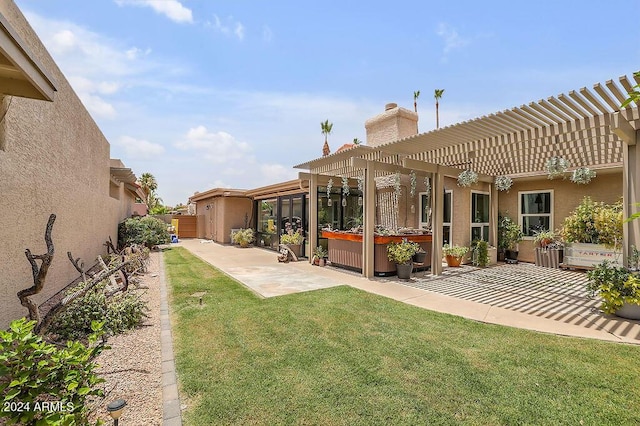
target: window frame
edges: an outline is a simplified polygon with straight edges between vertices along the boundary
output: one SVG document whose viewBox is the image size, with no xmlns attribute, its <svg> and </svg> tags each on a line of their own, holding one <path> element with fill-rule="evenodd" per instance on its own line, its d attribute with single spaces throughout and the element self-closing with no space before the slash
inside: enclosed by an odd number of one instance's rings
<svg viewBox="0 0 640 426">
<path fill-rule="evenodd" d="M 518 191 L 518 223 L 524 235 L 524 240 L 532 240 L 536 237 L 526 235 L 525 229 L 523 221 L 525 217 L 538 216 L 549 216 L 549 230 L 553 230 L 555 221 L 554 218 L 554 208 L 555 198 L 554 189 L 544 189 L 542 190 L 538 190 Z M 522 214 L 522 205 L 523 195 L 532 194 L 543 194 L 548 192 L 550 195 L 550 212 L 548 213 Z"/>
<path fill-rule="evenodd" d="M 486 191 L 475 190 L 471 190 L 470 193 L 470 235 L 470 241 L 473 241 L 473 228 L 481 228 L 481 235 L 484 240 L 484 235 L 483 231 L 484 227 L 488 227 L 488 238 L 491 234 L 490 209 L 491 197 L 490 192 Z M 488 196 L 489 210 L 488 215 L 487 222 L 474 222 L 473 200 L 474 194 L 479 194 Z"/>
</svg>

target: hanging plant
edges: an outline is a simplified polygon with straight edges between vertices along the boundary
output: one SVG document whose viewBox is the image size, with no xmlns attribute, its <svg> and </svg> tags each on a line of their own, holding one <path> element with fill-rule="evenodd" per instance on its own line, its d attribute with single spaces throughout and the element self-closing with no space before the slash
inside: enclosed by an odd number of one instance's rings
<svg viewBox="0 0 640 426">
<path fill-rule="evenodd" d="M 327 198 L 330 199 L 330 196 L 333 184 L 333 180 L 334 179 L 330 178 L 327 184 Z"/>
<path fill-rule="evenodd" d="M 588 184 L 592 179 L 596 177 L 596 172 L 592 170 L 587 167 L 579 167 L 573 171 L 572 175 L 570 178 L 571 181 L 577 184 Z"/>
<path fill-rule="evenodd" d="M 463 187 L 468 187 L 478 182 L 478 174 L 473 171 L 469 169 L 466 169 L 458 175 L 458 186 Z"/>
<path fill-rule="evenodd" d="M 399 197 L 401 193 L 401 179 L 400 172 L 396 172 L 394 176 L 394 179 L 393 184 L 396 196 Z"/>
<path fill-rule="evenodd" d="M 416 188 L 416 175 L 415 171 L 411 170 L 410 175 L 410 195 L 412 198 L 415 194 Z"/>
<path fill-rule="evenodd" d="M 424 181 L 426 192 L 426 196 L 429 197 L 430 197 L 431 193 L 431 186 L 430 179 L 429 177 L 425 177 Z"/>
<path fill-rule="evenodd" d="M 513 179 L 508 176 L 497 176 L 495 179 L 495 186 L 497 190 L 502 191 L 508 191 L 511 187 L 513 184 Z"/>
<path fill-rule="evenodd" d="M 357 177 L 357 184 L 358 190 L 362 193 L 364 189 L 364 176 L 361 175 Z"/>
<path fill-rule="evenodd" d="M 545 166 L 548 174 L 548 179 L 553 179 L 557 177 L 564 176 L 565 171 L 569 167 L 570 163 L 565 158 L 561 157 L 555 157 L 555 156 L 548 159 Z"/>
<path fill-rule="evenodd" d="M 347 177 L 342 177 L 342 189 L 344 197 L 346 197 L 349 195 L 350 191 L 350 189 L 348 179 Z"/>
</svg>

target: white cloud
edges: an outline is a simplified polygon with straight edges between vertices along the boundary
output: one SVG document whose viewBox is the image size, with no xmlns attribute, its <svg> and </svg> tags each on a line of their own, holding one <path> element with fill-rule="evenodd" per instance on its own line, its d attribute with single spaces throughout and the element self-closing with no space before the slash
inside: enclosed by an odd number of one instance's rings
<svg viewBox="0 0 640 426">
<path fill-rule="evenodd" d="M 152 49 L 148 49 L 144 50 L 134 47 L 129 49 L 125 52 L 127 59 L 132 60 L 138 59 L 141 56 L 146 56 L 150 54 Z"/>
<path fill-rule="evenodd" d="M 264 42 L 270 43 L 273 39 L 273 33 L 269 26 L 264 25 L 262 33 L 262 38 Z"/>
<path fill-rule="evenodd" d="M 193 23 L 193 15 L 191 10 L 182 5 L 180 1 L 176 0 L 114 0 L 120 6 L 130 5 L 144 7 L 150 7 L 157 13 L 164 15 L 174 22 L 181 23 Z"/>
<path fill-rule="evenodd" d="M 238 141 L 230 134 L 222 131 L 214 133 L 208 131 L 205 126 L 200 125 L 194 128 L 189 129 L 183 140 L 177 142 L 175 146 L 182 150 L 196 151 L 198 156 L 202 155 L 207 159 L 216 164 L 228 164 L 232 161 L 242 159 L 251 153 L 251 149 L 247 143 Z"/>
<path fill-rule="evenodd" d="M 279 182 L 284 181 L 291 180 L 296 178 L 298 174 L 297 170 L 292 169 L 291 165 L 286 166 L 279 164 L 260 164 L 260 170 L 262 177 L 262 182 Z"/>
<path fill-rule="evenodd" d="M 444 42 L 444 46 L 443 51 L 446 54 L 455 49 L 461 48 L 469 44 L 470 40 L 460 36 L 455 28 L 446 23 L 440 23 L 436 31 L 436 34 L 441 37 Z"/>
<path fill-rule="evenodd" d="M 122 136 L 117 140 L 116 144 L 123 148 L 129 159 L 149 159 L 163 154 L 165 150 L 163 146 L 143 139 L 137 139 L 130 136 Z"/>
<path fill-rule="evenodd" d="M 235 35 L 239 40 L 243 40 L 245 35 L 245 29 L 244 25 L 240 22 L 233 19 L 233 17 L 228 17 L 224 22 L 214 13 L 214 23 L 209 23 L 214 29 L 214 30 L 226 36 L 230 36 Z"/>
<path fill-rule="evenodd" d="M 240 22 L 236 23 L 234 33 L 240 40 L 243 40 L 244 38 L 244 27 Z"/>
</svg>

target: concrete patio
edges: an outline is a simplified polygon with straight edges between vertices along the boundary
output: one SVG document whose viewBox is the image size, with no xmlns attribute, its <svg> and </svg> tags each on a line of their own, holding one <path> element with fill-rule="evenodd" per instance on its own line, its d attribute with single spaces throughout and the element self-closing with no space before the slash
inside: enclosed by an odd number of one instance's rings
<svg viewBox="0 0 640 426">
<path fill-rule="evenodd" d="M 272 297 L 342 285 L 346 285 L 426 309 L 452 314 L 479 321 L 562 335 L 636 344 L 640 344 L 640 322 L 602 314 L 598 309 L 599 302 L 586 297 L 585 284 L 587 280 L 585 273 L 538 267 L 530 264 L 504 265 L 482 269 L 466 266 L 459 268 L 445 268 L 442 276 L 419 272 L 406 282 L 393 277 L 364 278 L 360 274 L 332 267 L 316 267 L 305 261 L 278 264 L 275 252 L 257 248 L 241 249 L 236 246 L 227 246 L 204 240 L 184 240 L 178 244 L 237 280 L 262 297 Z"/>
</svg>

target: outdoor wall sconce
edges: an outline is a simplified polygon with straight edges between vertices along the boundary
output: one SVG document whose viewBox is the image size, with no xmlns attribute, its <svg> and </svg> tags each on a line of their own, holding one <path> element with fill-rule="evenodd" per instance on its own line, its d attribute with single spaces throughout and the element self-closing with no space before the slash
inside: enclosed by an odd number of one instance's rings
<svg viewBox="0 0 640 426">
<path fill-rule="evenodd" d="M 331 207 L 332 205 L 332 200 L 333 199 L 329 198 L 328 197 L 327 206 Z"/>
<path fill-rule="evenodd" d="M 126 401 L 122 399 L 119 399 L 112 402 L 107 405 L 107 410 L 114 421 L 114 426 L 118 426 L 118 422 L 121 415 L 126 405 Z"/>
</svg>

